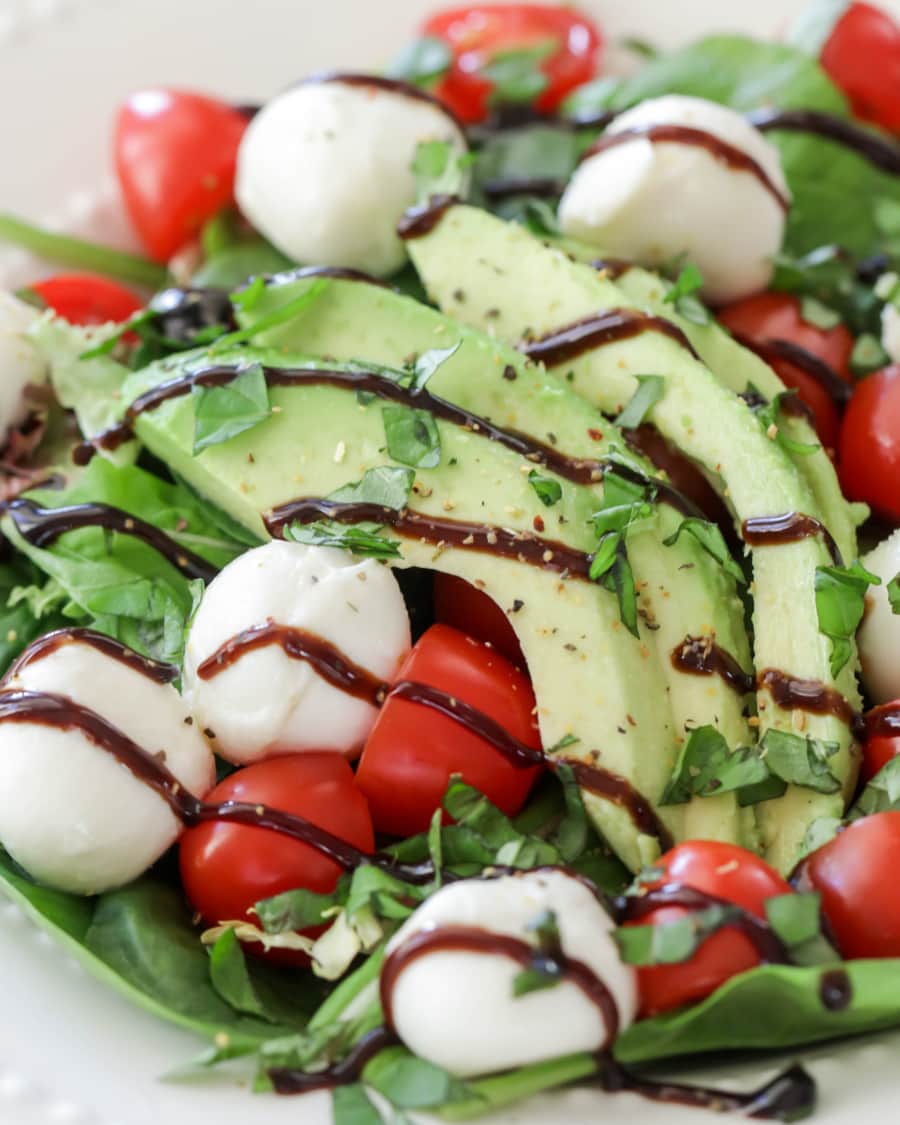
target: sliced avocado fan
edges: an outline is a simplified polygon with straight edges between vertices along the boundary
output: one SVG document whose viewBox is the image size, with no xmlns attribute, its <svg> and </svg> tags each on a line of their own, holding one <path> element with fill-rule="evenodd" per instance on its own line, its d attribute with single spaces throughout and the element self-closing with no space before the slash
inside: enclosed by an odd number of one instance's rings
<svg viewBox="0 0 900 1125">
<path fill-rule="evenodd" d="M 443 310 L 539 358 L 605 414 L 617 416 L 639 388 L 638 375 L 662 375 L 665 393 L 651 408 L 647 419 L 681 452 L 704 468 L 739 521 L 798 513 L 828 524 L 809 486 L 786 453 L 766 433 L 746 404 L 705 367 L 688 340 L 667 320 L 642 313 L 619 287 L 589 266 L 577 263 L 520 228 L 470 206 L 452 205 L 408 241 L 408 249 L 428 293 Z M 779 870 L 789 870 L 796 862 L 808 825 L 818 817 L 840 816 L 856 779 L 857 755 L 848 722 L 835 715 L 778 706 L 770 688 L 772 672 L 811 682 L 840 694 L 853 709 L 858 707 L 856 652 L 837 677 L 831 676 L 829 640 L 819 631 L 815 593 L 816 568 L 832 562 L 823 536 L 753 547 L 754 658 L 758 682 L 757 704 L 760 736 L 771 729 L 809 736 L 838 746 L 828 765 L 843 789 L 831 795 L 792 784 L 784 796 L 755 805 L 766 856 Z M 620 312 L 606 321 L 625 327 L 601 337 L 591 335 L 598 318 Z M 559 335 L 568 328 L 569 347 Z"/>
</svg>

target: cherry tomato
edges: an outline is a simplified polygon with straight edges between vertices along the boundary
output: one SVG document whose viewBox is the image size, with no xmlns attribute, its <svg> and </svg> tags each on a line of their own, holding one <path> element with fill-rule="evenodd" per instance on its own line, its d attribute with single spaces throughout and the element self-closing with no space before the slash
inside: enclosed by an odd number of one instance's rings
<svg viewBox="0 0 900 1125">
<path fill-rule="evenodd" d="M 895 133 L 900 133 L 900 25 L 885 11 L 867 3 L 853 2 L 837 21 L 821 53 L 820 64 L 848 96 L 857 115 Z"/>
<path fill-rule="evenodd" d="M 555 40 L 556 49 L 537 64 L 546 79 L 546 85 L 535 101 L 536 108 L 543 112 L 552 112 L 573 89 L 594 77 L 598 69 L 602 39 L 597 27 L 586 15 L 572 8 L 538 4 L 478 4 L 438 11 L 423 26 L 423 34 L 444 40 L 453 49 L 454 61 L 451 69 L 436 87 L 435 94 L 465 122 L 478 122 L 488 115 L 492 84 L 480 74 L 484 67 L 500 54 L 532 48 Z"/>
<path fill-rule="evenodd" d="M 433 596 L 435 617 L 437 622 L 449 625 L 475 639 L 490 645 L 519 668 L 524 668 L 525 662 L 518 638 L 507 616 L 494 600 L 466 580 L 438 571 L 435 575 Z"/>
<path fill-rule="evenodd" d="M 871 780 L 887 763 L 900 754 L 900 735 L 877 734 L 867 737 L 863 747 L 862 777 L 865 782 Z M 900 704 L 900 700 L 889 704 L 885 704 L 874 708 L 868 713 L 868 718 L 874 719 L 882 712 L 896 709 Z"/>
<path fill-rule="evenodd" d="M 801 302 L 796 296 L 780 293 L 763 293 L 731 303 L 719 312 L 719 319 L 729 330 L 757 344 L 764 345 L 773 341 L 786 341 L 802 348 L 823 361 L 846 382 L 852 382 L 849 363 L 854 344 L 853 337 L 843 324 L 827 329 L 821 329 L 803 320 Z M 827 449 L 837 445 L 839 426 L 839 412 L 830 394 L 813 375 L 787 360 L 778 358 L 771 361 L 771 365 L 786 385 L 797 390 L 801 398 L 813 412 L 818 436 Z"/>
<path fill-rule="evenodd" d="M 197 94 L 160 88 L 142 90 L 129 97 L 119 110 L 115 130 L 114 151 L 117 174 L 127 210 L 150 256 L 163 262 L 177 252 L 209 218 L 233 201 L 237 149 L 248 123 L 247 117 L 227 104 Z"/>
<path fill-rule="evenodd" d="M 900 523 L 900 365 L 893 365 L 862 380 L 858 385 L 844 417 L 839 437 L 839 477 L 845 493 L 851 499 L 866 502 L 879 514 L 889 520 Z"/>
<path fill-rule="evenodd" d="M 737 905 L 764 919 L 766 899 L 791 892 L 791 886 L 758 856 L 738 846 L 711 841 L 688 841 L 667 852 L 654 866 L 664 872 L 657 882 L 646 884 L 649 889 L 669 883 L 690 887 Z M 726 928 L 706 939 L 690 959 L 681 963 L 638 968 L 638 978 L 642 1015 L 648 1016 L 700 1000 L 714 991 L 732 977 L 759 964 L 761 959 L 751 941 L 738 930 Z M 688 912 L 684 907 L 660 907 L 634 924 L 663 923 L 685 916 Z"/>
<path fill-rule="evenodd" d="M 88 273 L 58 274 L 32 284 L 29 288 L 41 298 L 46 305 L 71 324 L 91 326 L 114 322 L 124 322 L 142 308 L 142 303 L 136 295 L 120 284 L 101 276 Z"/>
<path fill-rule="evenodd" d="M 523 805 L 542 767 L 518 767 L 480 736 L 454 720 L 416 702 L 389 696 L 369 737 L 357 770 L 357 781 L 370 806 L 377 831 L 404 837 L 426 830 L 435 809 L 439 808 L 451 775 L 457 773 L 508 815 L 515 815 Z M 541 742 L 533 712 L 536 703 L 528 679 L 495 650 L 440 623 L 424 633 L 400 669 L 396 680 L 419 682 L 442 689 L 499 722 L 509 734 L 530 747 L 540 749 Z"/>
<path fill-rule="evenodd" d="M 342 872 L 340 866 L 310 846 L 264 828 L 212 821 L 184 831 L 180 845 L 180 870 L 184 889 L 193 907 L 210 926 L 229 920 L 247 920 L 247 912 L 259 900 L 290 890 L 303 888 L 320 893 L 332 892 Z M 280 756 L 239 769 L 218 784 L 206 798 L 211 802 L 231 801 L 265 805 L 303 817 L 367 853 L 375 849 L 370 813 L 346 760 L 339 754 L 306 752 L 301 754 Z M 272 951 L 269 958 L 285 963 L 305 963 L 306 957 L 293 952 Z M 247 944 L 248 952 L 261 953 L 261 946 L 254 942 Z"/>
<path fill-rule="evenodd" d="M 810 856 L 803 866 L 804 880 L 821 893 L 823 909 L 845 959 L 900 957 L 900 896 L 896 892 L 896 874 L 900 858 L 900 812 L 890 811 L 872 815 L 854 823 Z"/>
</svg>

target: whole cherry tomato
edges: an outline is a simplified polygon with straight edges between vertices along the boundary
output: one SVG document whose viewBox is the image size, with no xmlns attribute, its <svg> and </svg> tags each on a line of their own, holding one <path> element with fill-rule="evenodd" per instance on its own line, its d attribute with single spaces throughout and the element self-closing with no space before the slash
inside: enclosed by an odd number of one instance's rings
<svg viewBox="0 0 900 1125">
<path fill-rule="evenodd" d="M 900 25 L 885 11 L 867 3 L 853 2 L 837 21 L 821 52 L 820 64 L 848 96 L 857 115 L 895 133 L 900 133 Z"/>
<path fill-rule="evenodd" d="M 851 499 L 867 502 L 880 516 L 900 524 L 900 365 L 892 365 L 863 379 L 858 385 L 845 414 L 839 437 L 839 477 L 846 495 Z"/>
<path fill-rule="evenodd" d="M 233 201 L 237 150 L 249 119 L 235 108 L 214 99 L 193 93 L 160 88 L 142 90 L 130 96 L 119 110 L 115 129 L 114 148 L 116 170 L 127 210 L 149 254 L 160 262 L 168 259 L 190 240 L 207 220 Z"/>
<path fill-rule="evenodd" d="M 433 602 L 436 621 L 451 626 L 471 637 L 490 645 L 519 668 L 524 668 L 524 658 L 519 641 L 507 616 L 494 600 L 465 580 L 443 572 L 436 572 L 434 580 Z"/>
<path fill-rule="evenodd" d="M 823 909 L 844 958 L 900 958 L 900 896 L 896 892 L 896 874 L 900 860 L 900 812 L 889 811 L 872 815 L 855 822 L 810 856 L 804 864 L 804 880 L 821 893 Z"/>
<path fill-rule="evenodd" d="M 41 298 L 46 305 L 71 324 L 89 326 L 125 321 L 142 308 L 142 302 L 132 291 L 114 281 L 98 275 L 87 273 L 57 274 L 32 284 L 28 287 Z"/>
<path fill-rule="evenodd" d="M 417 702 L 388 695 L 361 756 L 356 779 L 369 804 L 377 831 L 407 837 L 427 829 L 434 811 L 439 808 L 452 774 L 458 774 L 508 815 L 515 815 L 522 807 L 542 767 L 517 765 L 480 735 L 459 722 Z M 539 750 L 541 743 L 534 715 L 535 699 L 527 677 L 496 651 L 448 626 L 436 624 L 422 635 L 398 673 L 397 681 L 412 681 L 436 687 L 487 715 L 522 743 Z"/>
<path fill-rule="evenodd" d="M 499 57 L 514 52 L 547 47 L 547 54 L 533 63 L 543 77 L 543 86 L 535 93 L 534 104 L 539 111 L 553 111 L 573 89 L 594 77 L 598 69 L 602 40 L 599 30 L 591 19 L 574 8 L 539 4 L 478 4 L 438 11 L 427 20 L 422 29 L 424 34 L 444 40 L 453 51 L 454 63 L 434 91 L 464 122 L 477 122 L 487 116 L 494 85 L 483 74 L 484 68 Z"/>
<path fill-rule="evenodd" d="M 333 891 L 342 872 L 340 866 L 313 847 L 266 828 L 211 821 L 184 831 L 180 844 L 180 870 L 184 889 L 193 907 L 210 926 L 229 920 L 256 920 L 247 914 L 259 900 L 301 887 L 321 894 Z M 374 850 L 373 828 L 368 808 L 347 761 L 340 754 L 309 752 L 272 758 L 236 771 L 217 785 L 206 798 L 209 802 L 233 801 L 264 805 L 299 816 L 368 853 Z M 273 950 L 271 960 L 305 964 L 306 957 L 293 953 Z M 248 942 L 248 951 L 259 954 L 262 946 Z"/>
<path fill-rule="evenodd" d="M 670 850 L 653 866 L 661 872 L 659 879 L 644 885 L 648 891 L 666 884 L 675 884 L 700 891 L 741 907 L 760 918 L 765 918 L 765 900 L 792 892 L 790 885 L 755 854 L 735 845 L 710 841 L 687 841 Z M 648 1016 L 701 1000 L 732 977 L 760 964 L 760 956 L 750 939 L 736 929 L 726 927 L 706 939 L 688 961 L 638 968 L 638 978 L 642 1015 Z M 659 924 L 676 920 L 688 914 L 687 908 L 663 905 L 633 924 Z"/>
</svg>

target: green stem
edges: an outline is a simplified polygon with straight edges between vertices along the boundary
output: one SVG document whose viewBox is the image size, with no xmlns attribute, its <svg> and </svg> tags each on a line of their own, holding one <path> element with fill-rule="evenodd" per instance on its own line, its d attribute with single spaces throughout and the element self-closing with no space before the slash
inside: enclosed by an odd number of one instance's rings
<svg viewBox="0 0 900 1125">
<path fill-rule="evenodd" d="M 88 270 L 134 284 L 158 290 L 166 283 L 168 276 L 166 268 L 144 257 L 97 244 L 74 237 L 44 230 L 8 214 L 0 214 L 0 242 L 18 246 L 34 254 L 68 267 Z"/>
<path fill-rule="evenodd" d="M 579 1053 L 520 1068 L 510 1073 L 481 1079 L 468 1084 L 474 1097 L 433 1110 L 446 1121 L 463 1121 L 479 1117 L 510 1104 L 524 1100 L 538 1094 L 597 1075 L 597 1059 L 589 1053 Z"/>
<path fill-rule="evenodd" d="M 375 950 L 357 970 L 339 984 L 312 1016 L 308 1025 L 308 1031 L 313 1032 L 338 1020 L 350 1004 L 368 985 L 377 980 L 385 954 L 385 944 Z"/>
</svg>

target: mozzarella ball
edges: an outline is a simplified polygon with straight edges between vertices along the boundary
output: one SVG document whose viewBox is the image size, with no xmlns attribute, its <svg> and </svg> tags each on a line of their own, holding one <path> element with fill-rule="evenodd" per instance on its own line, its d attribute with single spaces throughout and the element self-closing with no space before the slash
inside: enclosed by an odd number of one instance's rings
<svg viewBox="0 0 900 1125">
<path fill-rule="evenodd" d="M 658 142 L 641 135 L 588 157 L 576 170 L 562 198 L 558 214 L 564 233 L 597 246 L 606 254 L 657 267 L 683 253 L 700 268 L 705 280 L 703 295 L 714 303 L 724 303 L 764 289 L 772 277 L 774 256 L 781 248 L 786 218 L 785 209 L 753 173 L 731 167 L 702 146 L 683 142 Z M 736 111 L 699 98 L 671 95 L 647 101 L 615 118 L 606 135 L 657 125 L 678 125 L 698 129 L 739 149 L 758 163 L 781 194 L 789 197 L 778 151 Z"/>
<path fill-rule="evenodd" d="M 416 183 L 411 167 L 419 142 L 449 142 L 460 155 L 466 152 L 466 139 L 452 118 L 435 103 L 408 93 L 337 76 L 300 84 L 269 101 L 250 123 L 239 150 L 236 196 L 243 213 L 277 248 L 298 263 L 355 268 L 383 277 L 399 270 L 406 258 L 405 248 L 395 229 L 402 215 L 416 200 Z"/>
<path fill-rule="evenodd" d="M 243 653 L 236 661 L 206 680 L 198 675 L 198 667 L 238 634 L 269 622 L 302 629 L 332 644 L 348 659 L 382 680 L 390 680 L 411 647 L 409 618 L 398 582 L 388 567 L 371 559 L 358 560 L 342 550 L 278 541 L 244 553 L 225 568 L 208 587 L 191 627 L 186 649 L 183 683 L 184 696 L 200 727 L 214 731 L 216 752 L 233 763 L 246 764 L 279 753 L 332 750 L 351 755 L 360 750 L 375 720 L 376 707 L 326 682 L 307 661 L 290 658 L 278 643 Z"/>
<path fill-rule="evenodd" d="M 76 728 L 61 729 L 36 722 L 0 721 L 0 841 L 14 859 L 36 879 L 69 892 L 92 894 L 126 884 L 143 874 L 176 840 L 183 826 L 163 798 L 134 776 L 126 766 Z M 75 638 L 24 666 L 3 688 L 59 694 L 94 712 L 150 753 L 164 755 L 164 765 L 190 793 L 202 798 L 216 782 L 212 751 L 191 719 L 176 689 L 163 685 Z"/>
<path fill-rule="evenodd" d="M 577 1052 L 602 1050 L 610 1045 L 610 1035 L 600 1010 L 577 985 L 566 979 L 549 988 L 514 996 L 514 981 L 523 966 L 502 954 L 461 951 L 423 952 L 401 969 L 392 989 L 391 1006 L 394 1029 L 415 1054 L 462 1077 L 492 1073 Z M 564 954 L 587 965 L 608 988 L 618 1010 L 620 1030 L 630 1025 L 637 1010 L 636 971 L 621 962 L 612 934 L 615 925 L 591 889 L 575 876 L 562 870 L 547 869 L 485 880 L 465 880 L 449 884 L 432 896 L 407 920 L 388 945 L 388 957 L 418 933 L 447 926 L 464 926 L 535 942 L 530 926 L 547 910 L 554 913 Z"/>
<path fill-rule="evenodd" d="M 866 596 L 866 613 L 858 634 L 863 680 L 867 692 L 876 705 L 900 699 L 900 616 L 891 611 L 886 586 L 900 571 L 900 529 L 862 559 L 864 567 L 882 579 L 882 586 L 870 586 Z"/>
<path fill-rule="evenodd" d="M 881 320 L 882 328 L 882 344 L 892 363 L 900 363 L 900 311 L 894 304 L 889 302 L 884 307 Z"/>
<path fill-rule="evenodd" d="M 27 417 L 28 407 L 24 398 L 24 390 L 28 385 L 44 383 L 47 373 L 46 364 L 25 334 L 30 326 L 41 315 L 38 310 L 8 293 L 0 290 L 0 442 L 9 429 L 21 423 Z"/>
</svg>

